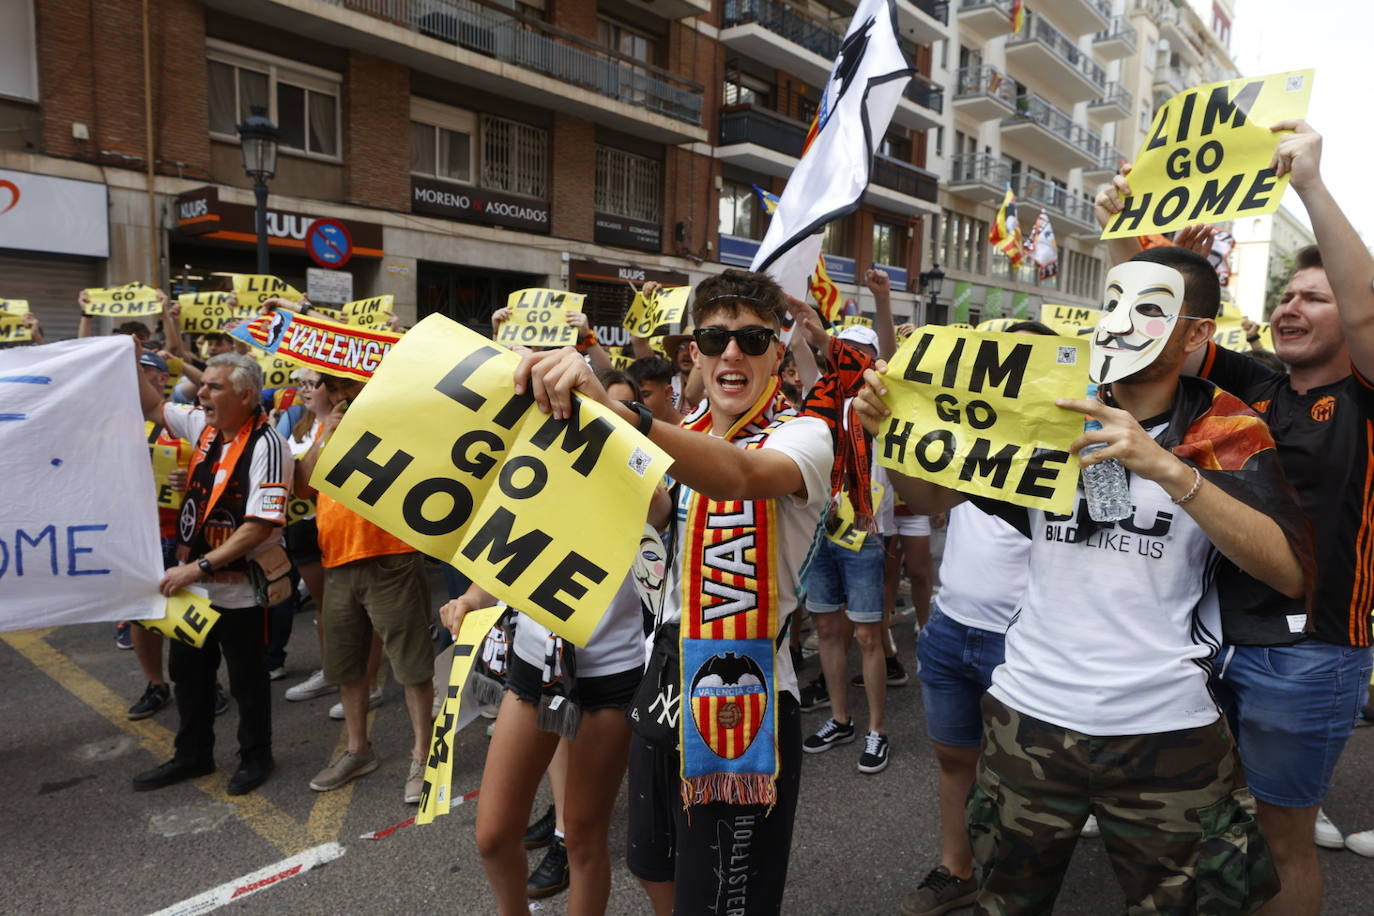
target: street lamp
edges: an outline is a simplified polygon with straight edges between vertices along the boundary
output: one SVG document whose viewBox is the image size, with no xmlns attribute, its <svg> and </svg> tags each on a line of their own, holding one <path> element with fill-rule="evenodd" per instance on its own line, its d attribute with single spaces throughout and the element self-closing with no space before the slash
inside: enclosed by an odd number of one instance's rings
<svg viewBox="0 0 1374 916">
<path fill-rule="evenodd" d="M 935 263 L 930 271 L 922 272 L 917 276 L 920 290 L 927 293 L 927 321 L 929 321 L 933 312 L 937 305 L 939 296 L 945 276 L 939 265 Z"/>
<path fill-rule="evenodd" d="M 266 226 L 267 187 L 266 182 L 274 177 L 278 150 L 279 130 L 267 117 L 267 109 L 262 106 L 250 106 L 250 116 L 236 127 L 240 138 L 244 169 L 247 176 L 253 179 L 256 204 L 255 223 L 257 243 L 257 273 L 264 274 L 269 273 L 269 262 Z"/>
</svg>

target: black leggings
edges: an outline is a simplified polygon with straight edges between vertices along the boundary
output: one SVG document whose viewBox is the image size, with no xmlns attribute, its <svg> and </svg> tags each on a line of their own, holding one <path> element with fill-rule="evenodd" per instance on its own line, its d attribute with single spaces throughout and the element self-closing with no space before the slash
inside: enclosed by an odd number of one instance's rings
<svg viewBox="0 0 1374 916">
<path fill-rule="evenodd" d="M 685 812 L 681 803 L 678 752 L 658 748 L 638 735 L 632 735 L 629 764 L 629 829 L 627 862 L 632 873 L 645 881 L 675 881 L 675 913 L 707 913 L 770 916 L 781 911 L 800 781 L 801 757 L 801 725 L 798 701 L 785 691 L 780 693 L 778 723 L 781 756 L 777 803 L 769 813 L 767 806 L 740 806 L 718 803 L 695 805 Z"/>
</svg>

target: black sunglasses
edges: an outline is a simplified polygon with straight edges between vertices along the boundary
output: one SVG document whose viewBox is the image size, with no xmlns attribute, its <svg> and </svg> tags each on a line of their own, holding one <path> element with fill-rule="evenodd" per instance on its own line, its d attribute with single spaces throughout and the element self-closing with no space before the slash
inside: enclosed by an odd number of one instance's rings
<svg viewBox="0 0 1374 916">
<path fill-rule="evenodd" d="M 693 330 L 693 337 L 702 355 L 714 357 L 721 355 L 727 348 L 731 339 L 735 340 L 742 353 L 749 356 L 760 356 L 766 353 L 777 333 L 772 329 L 764 327 L 748 327 L 734 330 L 706 327 Z"/>
</svg>

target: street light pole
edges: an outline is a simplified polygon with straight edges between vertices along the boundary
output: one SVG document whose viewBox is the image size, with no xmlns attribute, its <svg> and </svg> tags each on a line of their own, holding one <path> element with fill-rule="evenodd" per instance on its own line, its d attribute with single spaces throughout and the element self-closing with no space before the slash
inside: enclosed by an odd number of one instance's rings
<svg viewBox="0 0 1374 916">
<path fill-rule="evenodd" d="M 919 288 L 927 294 L 925 319 L 927 323 L 931 320 L 932 314 L 938 303 L 938 299 L 945 276 L 938 264 L 933 264 L 931 271 L 921 272 L 918 277 Z"/>
<path fill-rule="evenodd" d="M 267 109 L 262 106 L 251 106 L 249 116 L 238 127 L 245 174 L 254 180 L 255 207 L 255 225 L 257 252 L 257 273 L 269 274 L 269 255 L 266 218 L 268 188 L 266 182 L 274 177 L 280 132 L 267 116 Z"/>
</svg>

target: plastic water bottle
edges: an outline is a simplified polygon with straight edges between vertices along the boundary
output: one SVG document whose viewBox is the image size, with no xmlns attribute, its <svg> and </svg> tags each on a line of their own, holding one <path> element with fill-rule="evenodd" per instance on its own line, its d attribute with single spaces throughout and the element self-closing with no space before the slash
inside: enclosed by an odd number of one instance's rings
<svg viewBox="0 0 1374 916">
<path fill-rule="evenodd" d="M 1111 522 L 1129 517 L 1133 511 L 1127 475 L 1124 466 L 1115 458 L 1081 468 L 1081 476 L 1088 506 L 1089 517 L 1100 522 Z M 1087 417 L 1084 424 L 1085 432 L 1101 429 L 1101 423 L 1093 417 Z M 1093 443 L 1081 450 L 1081 455 L 1087 455 L 1106 447 L 1105 443 Z M 1090 382 L 1086 398 L 1093 400 L 1098 399 L 1098 385 Z"/>
</svg>

